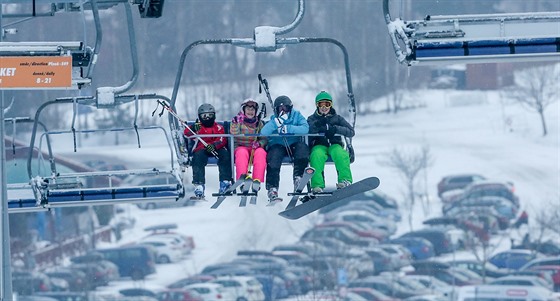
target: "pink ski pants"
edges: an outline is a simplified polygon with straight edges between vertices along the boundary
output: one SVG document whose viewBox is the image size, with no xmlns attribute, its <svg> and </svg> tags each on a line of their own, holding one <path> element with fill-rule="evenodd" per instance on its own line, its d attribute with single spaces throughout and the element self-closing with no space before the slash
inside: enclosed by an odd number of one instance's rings
<svg viewBox="0 0 560 301">
<path fill-rule="evenodd" d="M 239 179 L 242 174 L 246 174 L 248 170 L 249 160 L 251 155 L 252 147 L 238 146 L 234 152 L 236 172 L 236 179 Z M 264 177 L 266 166 L 266 158 L 267 154 L 265 150 L 261 147 L 254 150 L 252 165 L 252 175 L 253 179 L 258 180 L 262 183 L 264 181 Z"/>
</svg>

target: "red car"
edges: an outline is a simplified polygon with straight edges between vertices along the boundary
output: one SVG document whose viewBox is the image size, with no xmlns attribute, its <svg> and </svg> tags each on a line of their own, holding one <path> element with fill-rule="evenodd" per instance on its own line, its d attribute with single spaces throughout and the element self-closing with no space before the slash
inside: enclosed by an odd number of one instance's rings
<svg viewBox="0 0 560 301">
<path fill-rule="evenodd" d="M 176 289 L 172 289 L 170 290 L 162 291 L 157 293 L 157 299 L 160 301 L 204 301 L 204 299 L 197 293 L 193 291 L 187 290 Z"/>
</svg>

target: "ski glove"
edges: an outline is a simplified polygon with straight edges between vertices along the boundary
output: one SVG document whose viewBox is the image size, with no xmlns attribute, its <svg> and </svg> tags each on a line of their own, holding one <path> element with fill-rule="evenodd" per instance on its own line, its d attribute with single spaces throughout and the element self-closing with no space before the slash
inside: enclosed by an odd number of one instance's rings
<svg viewBox="0 0 560 301">
<path fill-rule="evenodd" d="M 216 151 L 216 148 L 214 144 L 207 144 L 205 147 L 205 148 L 208 153 L 212 153 Z"/>
<path fill-rule="evenodd" d="M 191 128 L 195 133 L 199 133 L 197 132 L 199 131 L 201 127 L 201 123 L 197 120 L 191 127 Z"/>
<path fill-rule="evenodd" d="M 275 123 L 278 128 L 282 127 L 284 123 L 288 118 L 288 114 L 284 113 L 283 113 L 275 118 L 274 119 Z"/>
<path fill-rule="evenodd" d="M 259 148 L 260 146 L 260 142 L 258 141 L 253 141 L 251 145 L 252 148 L 255 149 Z"/>
<path fill-rule="evenodd" d="M 286 134 L 288 133 L 288 129 L 287 127 L 289 126 L 285 125 L 283 125 L 279 127 L 278 130 L 278 134 Z"/>
<path fill-rule="evenodd" d="M 336 132 L 336 127 L 334 126 L 327 126 L 327 131 L 326 129 L 325 135 L 328 139 L 332 139 L 335 136 Z"/>
<path fill-rule="evenodd" d="M 234 123 L 238 123 L 240 124 L 244 122 L 244 115 L 241 113 L 240 113 L 234 117 L 233 121 Z"/>
</svg>

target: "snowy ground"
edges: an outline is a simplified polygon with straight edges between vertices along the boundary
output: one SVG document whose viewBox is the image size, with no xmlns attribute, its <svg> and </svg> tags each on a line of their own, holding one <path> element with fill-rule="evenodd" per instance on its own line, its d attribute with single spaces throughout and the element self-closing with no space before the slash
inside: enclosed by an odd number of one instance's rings
<svg viewBox="0 0 560 301">
<path fill-rule="evenodd" d="M 549 135 L 542 138 L 539 116 L 514 104 L 502 104 L 498 92 L 426 90 L 414 92 L 415 102 L 426 104 L 424 108 L 404 111 L 397 114 L 381 114 L 358 117 L 354 146 L 356 151 L 356 160 L 352 167 L 355 180 L 375 175 L 381 179 L 380 190 L 393 196 L 403 204 L 404 182 L 395 171 L 380 165 L 378 161 L 394 148 L 417 151 L 423 146 L 429 146 L 434 162 L 419 179 L 420 191 L 428 193 L 429 211 L 425 212 L 419 208 L 413 209 L 413 227 L 418 228 L 426 217 L 440 215 L 441 205 L 436 195 L 436 184 L 443 176 L 456 173 L 476 172 L 492 179 L 507 180 L 515 183 L 516 191 L 520 198 L 522 209 L 526 209 L 531 217 L 551 204 L 560 205 L 560 159 L 558 143 L 559 129 L 559 103 L 552 104 L 546 112 Z M 282 206 L 266 207 L 263 193 L 258 205 L 239 208 L 234 198 L 229 199 L 217 210 L 209 209 L 211 202 L 192 207 L 143 211 L 129 205 L 126 213 L 136 218 L 136 228 L 126 232 L 120 244 L 134 241 L 143 234 L 142 228 L 163 223 L 178 223 L 180 232 L 194 237 L 196 248 L 191 257 L 179 263 L 157 266 L 157 273 L 140 284 L 129 281 L 120 281 L 102 290 L 111 291 L 131 286 L 162 287 L 176 280 L 198 272 L 206 265 L 231 259 L 239 249 L 251 249 L 270 250 L 274 245 L 295 242 L 301 234 L 313 224 L 318 222 L 318 215 L 314 214 L 296 221 L 290 221 L 277 216 Z M 123 153 L 112 149 L 111 155 L 127 161 L 146 161 L 146 156 L 136 157 L 132 148 Z M 291 188 L 291 167 L 285 166 L 282 171 L 281 194 L 286 194 Z M 217 190 L 217 168 L 207 168 L 208 193 Z M 408 232 L 407 213 L 403 210 L 403 222 L 397 233 Z M 327 185 L 334 185 L 333 167 L 329 167 Z M 509 248 L 509 239 L 501 239 L 508 242 L 495 249 Z M 154 153 L 166 152 L 165 148 L 153 148 Z"/>
</svg>

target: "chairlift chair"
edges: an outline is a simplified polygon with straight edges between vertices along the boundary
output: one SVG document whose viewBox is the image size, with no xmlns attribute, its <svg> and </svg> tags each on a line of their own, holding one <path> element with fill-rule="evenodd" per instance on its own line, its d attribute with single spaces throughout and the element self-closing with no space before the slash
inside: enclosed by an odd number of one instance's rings
<svg viewBox="0 0 560 301">
<path fill-rule="evenodd" d="M 348 53 L 344 45 L 340 42 L 331 38 L 302 37 L 284 38 L 280 37 L 280 35 L 287 33 L 294 29 L 301 20 L 304 13 L 304 0 L 298 0 L 298 12 L 293 22 L 283 27 L 261 26 L 254 28 L 253 38 L 211 39 L 194 41 L 183 50 L 178 66 L 178 69 L 170 102 L 170 106 L 175 108 L 179 88 L 181 81 L 187 55 L 197 46 L 212 45 L 230 45 L 254 50 L 256 52 L 274 52 L 279 49 L 286 47 L 293 44 L 312 43 L 322 43 L 333 44 L 339 48 L 342 53 L 345 66 L 347 94 L 348 98 L 348 109 L 350 116 L 350 123 L 355 127 L 356 117 L 356 106 L 353 91 Z M 177 154 L 177 158 L 185 158 L 180 163 L 188 165 L 190 153 L 190 149 L 183 139 L 180 135 L 174 136 L 176 145 L 175 149 L 180 151 Z M 169 119 L 169 124 L 172 132 L 182 132 L 178 122 L 170 114 Z M 346 147 L 350 154 L 352 163 L 354 160 L 354 153 L 352 145 L 352 139 L 345 137 Z M 226 134 L 229 148 L 233 150 L 234 145 L 232 140 L 238 137 L 248 135 L 234 135 Z M 208 166 L 217 165 L 217 159 L 210 157 L 208 161 Z M 221 122 L 228 131 L 229 128 L 229 121 L 223 121 Z M 231 153 L 232 170 L 235 170 L 233 152 Z M 291 164 L 290 158 L 285 158 L 283 164 Z M 306 139 L 310 135 L 306 135 L 301 139 Z M 195 135 L 190 138 L 200 137 Z"/>
<path fill-rule="evenodd" d="M 27 168 L 30 181 L 26 198 L 14 193 L 9 204 L 9 212 L 24 212 L 40 210 L 56 207 L 63 207 L 110 204 L 124 202 L 138 203 L 158 199 L 163 201 L 176 200 L 184 196 L 184 190 L 181 172 L 178 168 L 175 168 L 171 138 L 165 129 L 160 126 L 137 126 L 135 118 L 133 127 L 85 130 L 76 130 L 73 122 L 71 130 L 55 131 L 46 131 L 40 135 L 39 141 L 47 141 L 49 151 L 48 155 L 51 169 L 49 176 L 34 175 L 31 166 L 34 152 L 29 152 Z M 100 132 L 132 131 L 136 133 L 139 149 L 141 146 L 138 131 L 146 131 L 148 130 L 160 132 L 164 135 L 169 147 L 169 161 L 170 169 L 163 170 L 155 168 L 128 170 L 118 170 L 63 173 L 57 170 L 49 138 L 55 135 L 73 135 L 75 141 L 76 135 Z M 159 176 L 163 174 L 167 174 L 177 181 L 167 184 L 162 184 L 131 186 L 124 187 L 116 185 L 113 177 L 121 175 L 144 175 Z M 98 99 L 94 97 L 59 99 L 45 103 L 37 110 L 29 149 L 34 149 L 38 134 L 39 118 L 43 109 L 51 105 L 60 104 L 74 104 L 74 118 L 76 114 L 76 104 L 93 106 Z M 115 97 L 116 104 L 121 104 L 133 101 L 161 99 L 166 97 L 158 95 L 120 95 Z M 19 187 L 13 187 L 13 193 Z M 28 194 L 31 189 L 33 194 Z"/>
<path fill-rule="evenodd" d="M 541 12 L 498 14 L 452 15 L 428 15 L 422 20 L 405 21 L 400 18 L 392 19 L 389 10 L 389 0 L 383 0 L 383 12 L 394 51 L 398 61 L 409 66 L 465 63 L 514 62 L 558 61 L 560 57 L 560 12 Z"/>
</svg>

